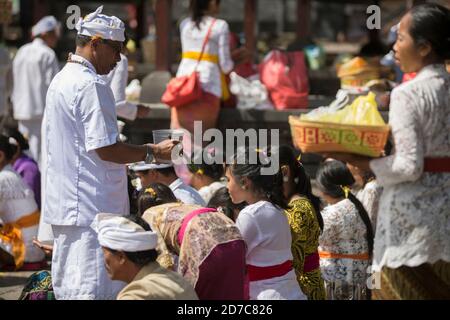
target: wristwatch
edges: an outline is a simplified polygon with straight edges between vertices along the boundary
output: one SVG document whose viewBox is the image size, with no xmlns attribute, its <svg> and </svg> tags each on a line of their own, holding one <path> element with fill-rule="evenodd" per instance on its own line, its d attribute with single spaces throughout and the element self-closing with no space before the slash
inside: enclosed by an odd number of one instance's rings
<svg viewBox="0 0 450 320">
<path fill-rule="evenodd" d="M 154 157 L 152 149 L 148 144 L 147 147 L 147 153 L 145 159 L 145 163 L 149 164 L 154 162 Z"/>
</svg>

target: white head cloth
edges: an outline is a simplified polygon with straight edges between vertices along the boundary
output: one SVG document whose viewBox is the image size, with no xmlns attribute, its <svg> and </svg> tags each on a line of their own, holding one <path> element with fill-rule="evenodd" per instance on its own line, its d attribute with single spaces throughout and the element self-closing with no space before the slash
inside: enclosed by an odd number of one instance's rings
<svg viewBox="0 0 450 320">
<path fill-rule="evenodd" d="M 32 36 L 35 37 L 41 34 L 55 30 L 59 30 L 60 24 L 56 19 L 54 16 L 45 16 L 36 24 L 32 27 Z"/>
<path fill-rule="evenodd" d="M 135 252 L 151 250 L 156 248 L 158 239 L 156 233 L 152 231 L 146 231 L 139 225 L 124 217 L 107 213 L 98 213 L 90 227 L 98 233 L 98 239 L 101 246 L 115 250 L 127 252 Z"/>
<path fill-rule="evenodd" d="M 80 18 L 76 26 L 76 31 L 77 29 L 79 35 L 83 35 L 92 37 L 97 35 L 103 39 L 122 42 L 125 41 L 125 26 L 123 22 L 118 18 L 114 16 L 109 16 L 102 14 L 103 6 L 100 6 L 96 11 L 87 15 L 84 19 Z"/>
</svg>

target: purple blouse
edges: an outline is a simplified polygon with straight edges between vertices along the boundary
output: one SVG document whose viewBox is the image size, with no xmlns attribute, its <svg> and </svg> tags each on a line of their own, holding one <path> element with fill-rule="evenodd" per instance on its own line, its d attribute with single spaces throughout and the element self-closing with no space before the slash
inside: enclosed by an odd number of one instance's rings
<svg viewBox="0 0 450 320">
<path fill-rule="evenodd" d="M 25 182 L 32 190 L 34 192 L 34 196 L 39 209 L 41 208 L 41 189 L 40 172 L 37 163 L 33 159 L 22 153 L 20 157 L 14 162 L 13 168 L 22 178 Z"/>
</svg>

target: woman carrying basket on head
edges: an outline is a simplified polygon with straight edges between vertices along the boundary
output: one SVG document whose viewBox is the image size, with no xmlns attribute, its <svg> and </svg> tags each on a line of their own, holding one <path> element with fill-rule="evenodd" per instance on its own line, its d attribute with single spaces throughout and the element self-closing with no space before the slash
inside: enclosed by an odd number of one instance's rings
<svg viewBox="0 0 450 320">
<path fill-rule="evenodd" d="M 450 226 L 449 222 L 450 190 L 450 77 L 445 68 L 445 60 L 450 58 L 450 9 L 436 4 L 428 3 L 413 7 L 400 21 L 398 38 L 394 48 L 396 61 L 404 73 L 418 72 L 414 79 L 394 88 L 391 97 L 389 117 L 394 145 L 394 152 L 388 156 L 372 160 L 359 156 L 349 155 L 333 157 L 347 162 L 363 170 L 372 170 L 383 189 L 379 206 L 374 245 L 373 272 L 382 271 L 380 297 L 391 299 L 448 299 L 450 295 L 449 285 L 450 263 Z"/>
</svg>

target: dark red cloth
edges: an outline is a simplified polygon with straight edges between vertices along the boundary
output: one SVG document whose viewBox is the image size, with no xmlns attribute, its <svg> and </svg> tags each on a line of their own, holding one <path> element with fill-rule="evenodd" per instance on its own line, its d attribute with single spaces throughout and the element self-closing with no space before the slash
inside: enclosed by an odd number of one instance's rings
<svg viewBox="0 0 450 320">
<path fill-rule="evenodd" d="M 250 265 L 247 265 L 247 269 L 249 281 L 257 281 L 269 279 L 282 276 L 286 274 L 293 269 L 293 264 L 291 260 L 289 260 L 281 264 L 272 266 L 262 267 Z"/>
<path fill-rule="evenodd" d="M 425 158 L 424 161 L 424 172 L 439 173 L 446 172 L 450 172 L 450 158 Z"/>
<path fill-rule="evenodd" d="M 319 268 L 320 266 L 320 257 L 318 252 L 316 250 L 316 252 L 312 254 L 305 257 L 304 265 L 303 270 L 304 273 L 313 271 Z"/>
<path fill-rule="evenodd" d="M 1 267 L 1 271 L 9 272 L 22 271 L 38 271 L 49 268 L 46 260 L 42 260 L 44 261 L 29 263 L 24 263 L 22 267 L 20 269 L 16 269 L 16 267 L 12 265 L 8 265 Z"/>
<path fill-rule="evenodd" d="M 245 300 L 249 298 L 248 286 L 245 285 L 245 262 L 246 246 L 244 240 L 236 240 L 230 242 L 221 244 L 215 247 L 199 267 L 199 277 L 195 287 L 196 292 L 200 300 Z"/>
</svg>

